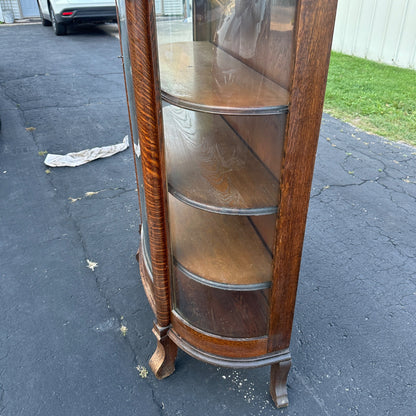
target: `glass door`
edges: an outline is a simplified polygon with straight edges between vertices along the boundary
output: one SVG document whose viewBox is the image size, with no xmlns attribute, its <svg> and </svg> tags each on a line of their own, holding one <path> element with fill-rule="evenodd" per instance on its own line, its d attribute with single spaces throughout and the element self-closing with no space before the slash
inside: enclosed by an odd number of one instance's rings
<svg viewBox="0 0 416 416">
<path fill-rule="evenodd" d="M 163 105 L 164 148 L 168 189 L 169 239 L 172 260 L 171 277 L 173 309 L 183 319 L 197 329 L 219 336 L 238 338 L 253 338 L 267 336 L 277 213 L 279 209 L 280 173 L 289 96 L 288 89 L 292 64 L 293 33 L 296 8 L 296 0 L 208 0 L 193 3 L 192 19 L 158 20 L 157 30 L 161 93 Z"/>
</svg>

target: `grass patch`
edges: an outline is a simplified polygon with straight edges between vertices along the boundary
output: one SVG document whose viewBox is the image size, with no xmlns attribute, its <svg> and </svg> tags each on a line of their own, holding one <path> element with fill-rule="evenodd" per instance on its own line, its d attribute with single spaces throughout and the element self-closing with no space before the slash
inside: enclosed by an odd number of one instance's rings
<svg viewBox="0 0 416 416">
<path fill-rule="evenodd" d="M 332 51 L 325 101 L 325 111 L 336 117 L 344 120 L 366 131 L 380 135 L 390 139 L 403 141 L 416 146 L 416 71 L 408 69 L 399 68 L 374 62 L 360 58 L 350 56 Z"/>
</svg>

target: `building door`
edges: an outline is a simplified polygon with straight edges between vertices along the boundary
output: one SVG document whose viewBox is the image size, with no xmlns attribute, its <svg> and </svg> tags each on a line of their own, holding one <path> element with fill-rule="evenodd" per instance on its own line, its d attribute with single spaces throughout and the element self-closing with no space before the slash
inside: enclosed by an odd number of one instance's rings
<svg viewBox="0 0 416 416">
<path fill-rule="evenodd" d="M 20 0 L 20 4 L 22 13 L 22 17 L 38 17 L 39 15 L 39 11 L 36 0 Z"/>
</svg>

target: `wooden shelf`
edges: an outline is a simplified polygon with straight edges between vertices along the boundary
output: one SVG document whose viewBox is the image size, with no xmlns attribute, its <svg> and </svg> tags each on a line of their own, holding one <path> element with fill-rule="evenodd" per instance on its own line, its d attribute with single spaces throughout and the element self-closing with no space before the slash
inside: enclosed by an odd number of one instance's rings
<svg viewBox="0 0 416 416">
<path fill-rule="evenodd" d="M 272 258 L 270 253 L 247 217 L 216 214 L 191 207 L 170 195 L 169 200 L 170 230 L 174 260 L 181 271 L 191 278 L 207 285 L 228 290 L 253 290 L 270 287 L 272 274 Z"/>
<path fill-rule="evenodd" d="M 172 106 L 166 106 L 163 111 L 165 130 L 167 177 L 168 175 L 169 191 L 182 201 L 196 207 L 213 212 L 240 215 L 262 215 L 276 213 L 279 194 L 279 182 L 259 160 L 248 147 L 227 124 L 221 116 L 195 112 Z"/>
<path fill-rule="evenodd" d="M 188 109 L 212 113 L 231 114 L 278 114 L 287 112 L 289 97 L 288 91 L 209 42 L 180 42 L 159 45 L 159 57 L 161 80 L 162 98 L 172 104 Z"/>
<path fill-rule="evenodd" d="M 175 294 L 174 303 L 174 309 L 188 322 L 203 331 L 225 337 L 242 338 L 249 338 L 267 336 L 270 288 L 246 291 L 236 290 L 226 290 L 201 283 L 191 278 L 179 268 L 175 267 L 172 285 Z"/>
</svg>

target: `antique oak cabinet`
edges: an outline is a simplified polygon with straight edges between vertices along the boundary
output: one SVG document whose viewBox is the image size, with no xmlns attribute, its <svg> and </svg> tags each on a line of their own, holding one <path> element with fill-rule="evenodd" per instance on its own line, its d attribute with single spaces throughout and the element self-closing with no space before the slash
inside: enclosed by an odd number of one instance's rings
<svg viewBox="0 0 416 416">
<path fill-rule="evenodd" d="M 337 0 L 193 0 L 192 15 L 185 21 L 157 21 L 153 0 L 118 0 L 119 24 L 132 136 L 134 143 L 142 221 L 141 240 L 138 257 L 143 285 L 156 318 L 152 329 L 158 343 L 149 365 L 157 378 L 167 377 L 173 372 L 177 346 L 195 358 L 218 366 L 239 367 L 271 366 L 270 394 L 279 408 L 288 405 L 286 382 L 291 362 L 289 348 L 309 197 L 321 118 Z"/>
</svg>

